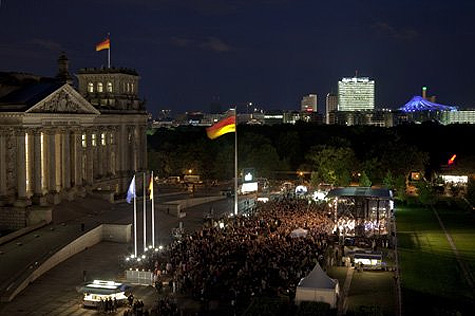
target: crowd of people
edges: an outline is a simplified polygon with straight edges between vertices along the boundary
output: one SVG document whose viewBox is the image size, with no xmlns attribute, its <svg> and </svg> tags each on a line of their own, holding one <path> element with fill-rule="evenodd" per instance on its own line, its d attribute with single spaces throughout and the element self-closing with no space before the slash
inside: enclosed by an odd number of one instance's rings
<svg viewBox="0 0 475 316">
<path fill-rule="evenodd" d="M 195 232 L 184 236 L 170 245 L 164 257 L 151 259 L 149 262 L 157 275 L 164 273 L 170 277 L 170 290 L 180 292 L 200 300 L 205 303 L 211 300 L 227 301 L 233 306 L 248 302 L 252 296 L 287 296 L 292 300 L 298 282 L 311 271 L 318 261 L 323 266 L 328 237 L 334 226 L 331 216 L 325 212 L 324 207 L 316 204 L 309 204 L 304 200 L 285 200 L 259 204 L 254 213 L 243 216 L 224 218 L 218 221 L 211 221 Z M 308 232 L 305 238 L 291 238 L 291 232 L 298 228 L 303 228 Z"/>
</svg>

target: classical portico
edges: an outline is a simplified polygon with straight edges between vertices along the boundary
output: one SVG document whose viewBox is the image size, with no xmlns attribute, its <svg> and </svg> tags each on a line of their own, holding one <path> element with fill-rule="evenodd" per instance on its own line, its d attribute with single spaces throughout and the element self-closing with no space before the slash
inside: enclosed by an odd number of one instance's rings
<svg viewBox="0 0 475 316">
<path fill-rule="evenodd" d="M 92 105 L 84 96 L 70 85 L 70 81 L 37 79 L 20 86 L 17 90 L 1 95 L 2 86 L 0 81 L 0 225 L 5 228 L 16 229 L 32 224 L 42 218 L 50 216 L 52 207 L 64 200 L 70 200 L 90 194 L 95 194 L 109 199 L 120 198 L 125 192 L 133 170 L 146 169 L 146 140 L 145 129 L 147 117 L 142 103 L 134 103 L 138 106 L 115 110 Z M 59 61 L 64 63 L 64 55 Z"/>
</svg>

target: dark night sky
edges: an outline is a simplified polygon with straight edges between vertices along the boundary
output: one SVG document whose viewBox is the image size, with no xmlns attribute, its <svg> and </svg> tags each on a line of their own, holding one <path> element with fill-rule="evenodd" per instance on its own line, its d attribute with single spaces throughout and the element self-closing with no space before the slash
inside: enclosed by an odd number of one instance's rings
<svg viewBox="0 0 475 316">
<path fill-rule="evenodd" d="M 141 74 L 140 95 L 147 99 L 148 109 L 155 113 L 159 109 L 172 109 L 175 114 L 188 110 L 208 110 L 213 96 L 219 96 L 223 105 L 240 105 L 250 101 L 265 109 L 297 109 L 302 95 L 317 92 L 320 107 L 324 106 L 324 96 L 331 91 L 336 92 L 338 80 L 344 76 L 353 76 L 357 69 L 359 75 L 372 77 L 376 82 L 376 103 L 378 107 L 396 108 L 403 105 L 425 85 L 429 86 L 429 94 L 436 94 L 438 103 L 475 108 L 475 1 L 471 0 L 351 0 L 320 1 L 276 0 L 55 0 L 0 0 L 0 71 L 20 71 L 52 76 L 56 73 L 56 59 L 61 51 L 65 51 L 70 59 L 72 72 L 84 67 L 99 67 L 106 64 L 107 52 L 95 52 L 94 47 L 109 31 L 111 35 L 113 65 L 134 68 Z"/>
</svg>

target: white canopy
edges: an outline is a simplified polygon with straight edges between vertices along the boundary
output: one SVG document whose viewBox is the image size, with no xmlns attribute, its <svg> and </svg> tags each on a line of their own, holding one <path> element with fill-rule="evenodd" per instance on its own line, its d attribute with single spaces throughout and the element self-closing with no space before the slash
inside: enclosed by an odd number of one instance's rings
<svg viewBox="0 0 475 316">
<path fill-rule="evenodd" d="M 339 291 L 339 287 L 338 280 L 330 278 L 322 269 L 318 263 L 317 263 L 313 270 L 310 273 L 310 274 L 301 280 L 297 287 L 295 302 L 308 301 L 325 302 L 329 304 L 332 308 L 336 307 Z"/>
<path fill-rule="evenodd" d="M 302 228 L 297 228 L 290 233 L 290 237 L 293 238 L 306 237 L 308 232 L 309 231 Z"/>
</svg>

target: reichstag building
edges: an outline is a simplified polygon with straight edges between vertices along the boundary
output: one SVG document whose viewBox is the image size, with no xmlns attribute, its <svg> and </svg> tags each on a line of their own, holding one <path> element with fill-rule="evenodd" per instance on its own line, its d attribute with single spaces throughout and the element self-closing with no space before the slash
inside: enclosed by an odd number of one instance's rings
<svg viewBox="0 0 475 316">
<path fill-rule="evenodd" d="M 122 199 L 134 171 L 146 169 L 147 146 L 146 135 L 147 114 L 144 103 L 138 96 L 139 76 L 135 70 L 120 68 L 83 68 L 76 74 L 78 86 L 74 87 L 67 57 L 63 53 L 58 60 L 58 73 L 54 79 L 24 73 L 0 72 L 0 229 L 17 229 L 45 220 L 50 222 L 53 206 L 65 200 L 70 201 L 89 194 L 97 195 L 109 200 Z"/>
</svg>

